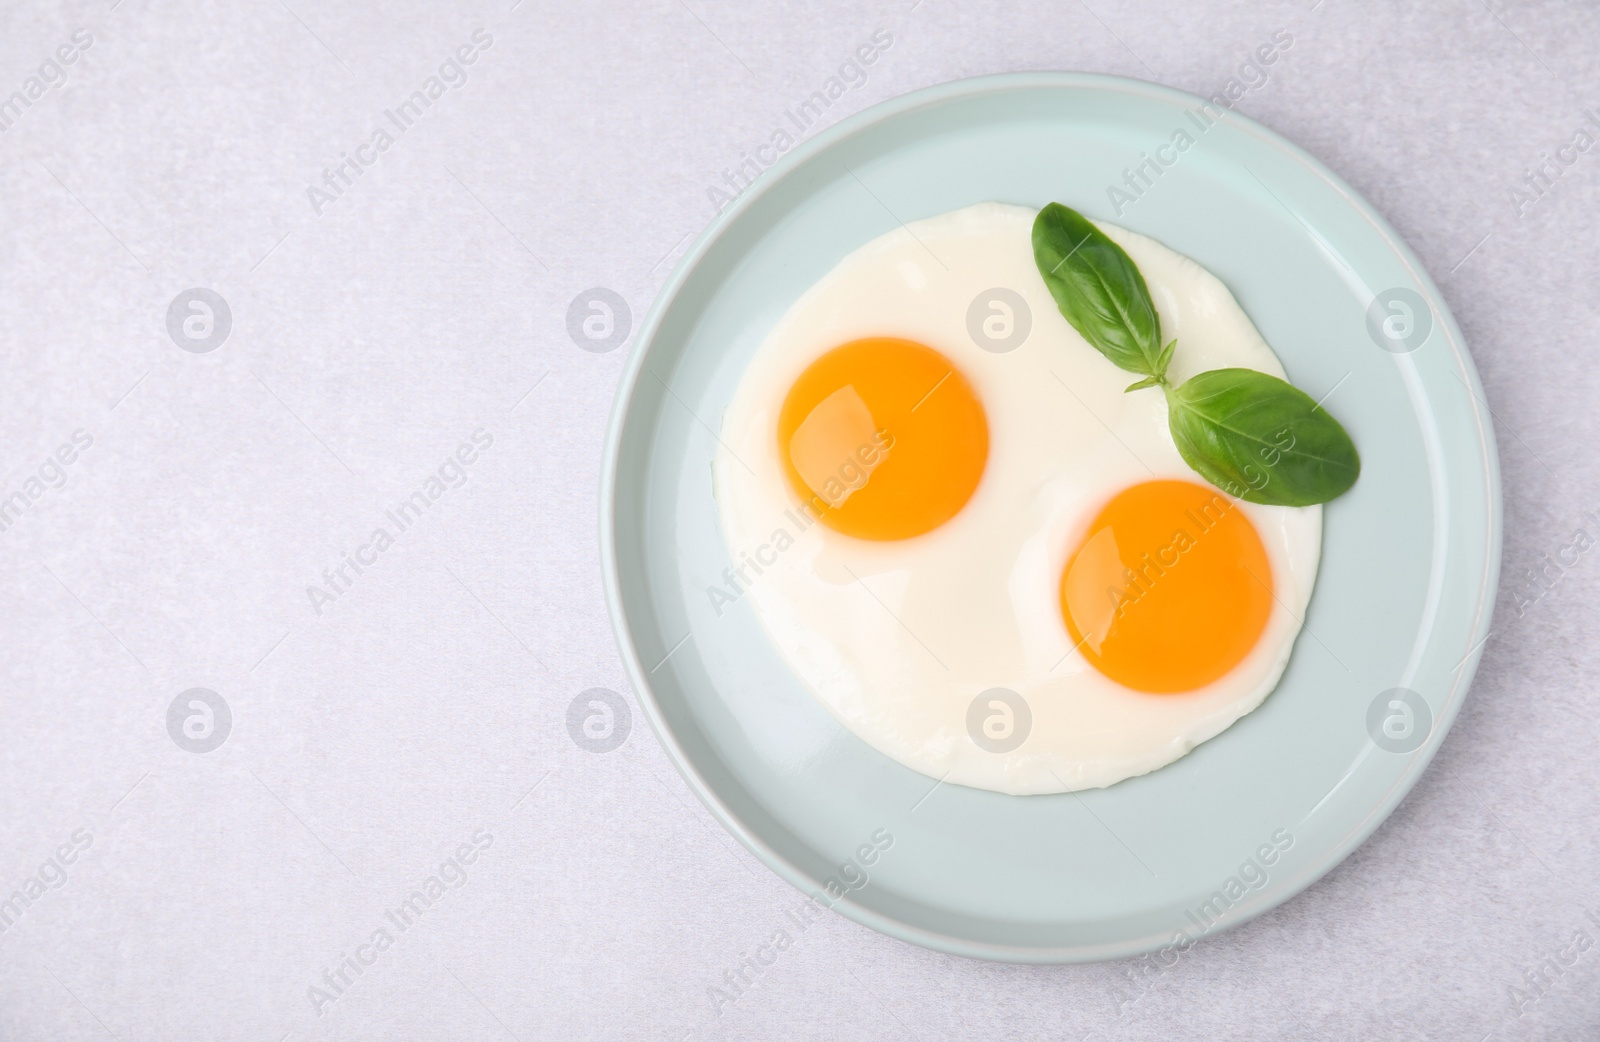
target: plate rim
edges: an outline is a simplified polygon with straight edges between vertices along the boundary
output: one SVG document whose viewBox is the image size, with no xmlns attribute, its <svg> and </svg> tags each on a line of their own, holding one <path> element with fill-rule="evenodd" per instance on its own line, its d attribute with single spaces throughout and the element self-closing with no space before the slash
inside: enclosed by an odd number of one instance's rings
<svg viewBox="0 0 1600 1042">
<path fill-rule="evenodd" d="M 718 822 L 779 877 L 805 894 L 822 891 L 822 881 L 797 868 L 744 824 L 707 782 L 666 721 L 638 652 L 626 614 L 617 557 L 617 486 L 623 431 L 631 415 L 648 355 L 664 319 L 694 271 L 722 234 L 791 170 L 877 123 L 959 98 L 1009 91 L 1092 89 L 1128 93 L 1185 106 L 1206 103 L 1187 91 L 1135 78 L 1088 72 L 1039 71 L 989 74 L 946 81 L 882 100 L 846 117 L 783 154 L 752 184 L 708 222 L 662 285 L 634 335 L 606 427 L 598 500 L 600 553 L 607 608 L 615 640 L 638 705 L 673 766 Z M 1320 160 L 1284 136 L 1232 108 L 1222 118 L 1283 153 L 1334 190 L 1373 227 L 1422 289 L 1438 318 L 1457 373 L 1469 390 L 1486 494 L 1484 558 L 1469 650 L 1458 666 L 1434 728 L 1386 794 L 1341 840 L 1307 868 L 1249 905 L 1237 904 L 1222 928 L 1204 933 L 1198 940 L 1233 929 L 1294 898 L 1341 863 L 1385 822 L 1421 777 L 1451 729 L 1475 675 L 1489 635 L 1500 577 L 1503 536 L 1503 503 L 1498 448 L 1478 371 L 1443 294 L 1409 244 L 1368 200 Z M 1045 947 L 1001 944 L 956 936 L 916 926 L 857 903 L 848 895 L 829 903 L 829 908 L 887 936 L 951 955 L 1015 964 L 1061 964 L 1099 961 L 1149 952 L 1168 942 L 1167 934 L 1090 945 Z"/>
</svg>

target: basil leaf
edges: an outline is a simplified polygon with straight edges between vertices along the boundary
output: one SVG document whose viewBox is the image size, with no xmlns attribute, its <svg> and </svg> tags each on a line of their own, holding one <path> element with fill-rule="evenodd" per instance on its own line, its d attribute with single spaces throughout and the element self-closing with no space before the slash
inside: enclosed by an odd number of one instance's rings
<svg viewBox="0 0 1600 1042">
<path fill-rule="evenodd" d="M 1165 373 L 1158 317 L 1145 282 L 1136 265 L 1121 248 L 1081 214 L 1056 202 L 1042 208 L 1033 225 L 1032 240 L 1036 265 L 1065 319 L 1096 349 L 1122 369 L 1159 380 Z"/>
<path fill-rule="evenodd" d="M 1360 473 L 1359 453 L 1344 428 L 1302 391 L 1275 377 L 1249 369 L 1231 368 L 1203 372 L 1175 388 L 1166 388 L 1171 433 L 1183 459 L 1209 482 L 1233 496 L 1250 502 L 1276 505 L 1307 506 L 1332 500 L 1351 488 Z"/>
</svg>

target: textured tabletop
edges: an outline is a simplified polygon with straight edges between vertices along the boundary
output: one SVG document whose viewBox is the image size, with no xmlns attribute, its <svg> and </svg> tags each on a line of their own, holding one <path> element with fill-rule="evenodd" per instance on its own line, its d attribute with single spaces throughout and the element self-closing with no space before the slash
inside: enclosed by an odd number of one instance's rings
<svg viewBox="0 0 1600 1042">
<path fill-rule="evenodd" d="M 1594 708 L 1600 505 L 1594 444 L 1600 435 L 1600 12 L 1551 0 L 1137 4 L 1128 0 L 751 5 L 695 0 L 616 4 L 98 0 L 0 7 L 0 677 L 0 1037 L 7 1040 L 560 1039 L 1592 1039 L 1600 1036 L 1600 725 Z M 634 327 L 685 249 L 813 92 L 831 95 L 799 139 L 882 99 L 968 75 L 1046 68 L 1114 73 L 1235 99 L 1236 107 L 1306 148 L 1373 201 L 1421 256 L 1465 331 L 1495 417 L 1505 486 L 1505 569 L 1479 678 L 1440 754 L 1402 806 L 1362 848 L 1297 899 L 1166 964 L 1150 960 L 1021 968 L 932 954 L 827 913 L 796 920 L 801 897 L 728 836 L 685 786 L 642 721 L 612 640 L 600 578 L 596 501 L 604 428 Z M 596 687 L 619 693 L 606 716 L 568 708 Z"/>
</svg>

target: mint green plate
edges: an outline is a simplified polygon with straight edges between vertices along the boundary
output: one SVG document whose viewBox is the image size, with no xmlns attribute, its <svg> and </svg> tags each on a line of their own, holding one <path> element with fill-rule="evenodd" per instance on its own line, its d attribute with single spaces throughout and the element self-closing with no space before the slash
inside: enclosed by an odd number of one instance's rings
<svg viewBox="0 0 1600 1042">
<path fill-rule="evenodd" d="M 1370 205 L 1314 158 L 1252 121 L 1229 113 L 1202 131 L 1198 98 L 1144 82 L 1084 74 L 1019 74 L 960 81 L 910 94 L 865 111 L 794 149 L 713 222 L 678 267 L 641 327 L 611 421 L 602 485 L 601 546 L 612 619 L 641 708 L 685 779 L 726 828 L 784 879 L 857 921 L 904 940 L 963 955 L 1023 962 L 1095 960 L 1179 945 L 1258 915 L 1312 884 L 1371 834 L 1421 775 L 1459 709 L 1488 629 L 1500 562 L 1501 510 L 1496 449 L 1478 378 L 1447 308 L 1414 254 Z M 1327 401 L 1357 442 L 1365 467 L 1355 490 L 1327 507 L 1322 566 L 1303 632 L 1281 684 L 1259 709 L 1173 765 L 1100 791 L 1019 798 L 935 782 L 882 756 L 839 726 L 790 673 L 743 600 L 717 616 L 707 592 L 729 564 L 712 496 L 710 469 L 724 407 L 758 343 L 793 301 L 849 251 L 899 224 L 987 200 L 1039 206 L 1053 199 L 1154 237 L 1205 265 L 1230 287 L 1302 389 Z M 1119 216 L 1108 189 L 1182 131 L 1193 143 L 1158 153 L 1173 160 Z"/>
</svg>

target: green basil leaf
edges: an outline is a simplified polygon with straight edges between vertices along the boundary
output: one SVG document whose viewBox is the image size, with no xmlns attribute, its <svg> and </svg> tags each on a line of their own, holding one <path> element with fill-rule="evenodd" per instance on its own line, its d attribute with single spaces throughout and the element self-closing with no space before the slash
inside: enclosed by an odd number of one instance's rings
<svg viewBox="0 0 1600 1042">
<path fill-rule="evenodd" d="M 1165 370 L 1158 317 L 1145 282 L 1136 265 L 1121 248 L 1081 214 L 1056 202 L 1041 209 L 1033 225 L 1032 240 L 1036 265 L 1064 317 L 1094 347 L 1120 368 L 1143 376 L 1161 378 Z"/>
<path fill-rule="evenodd" d="M 1351 488 L 1360 473 L 1358 452 L 1344 428 L 1302 391 L 1275 377 L 1249 369 L 1231 368 L 1206 371 L 1167 391 L 1170 431 L 1183 459 L 1208 481 L 1234 497 L 1261 504 L 1307 506 L 1332 500 Z"/>
</svg>

